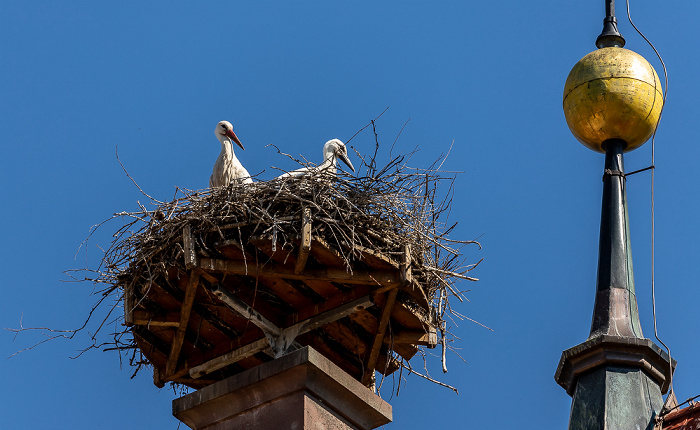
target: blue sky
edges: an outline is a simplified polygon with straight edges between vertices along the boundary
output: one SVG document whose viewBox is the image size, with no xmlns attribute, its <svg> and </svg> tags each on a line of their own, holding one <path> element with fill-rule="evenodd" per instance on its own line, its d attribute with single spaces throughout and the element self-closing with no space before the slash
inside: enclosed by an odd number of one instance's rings
<svg viewBox="0 0 700 430">
<path fill-rule="evenodd" d="M 393 399 L 394 423 L 387 428 L 565 428 L 571 399 L 552 379 L 562 350 L 584 341 L 588 334 L 594 297 L 603 157 L 581 146 L 568 131 L 561 108 L 564 82 L 572 65 L 591 50 L 602 27 L 603 1 L 492 2 L 257 2 L 251 6 L 220 2 L 3 2 L 0 14 L 0 103 L 2 212 L 0 327 L 39 326 L 78 328 L 95 300 L 92 284 L 64 282 L 63 270 L 85 267 L 85 255 L 76 251 L 94 223 L 147 202 L 122 171 L 114 156 L 117 145 L 122 161 L 143 189 L 158 199 L 171 199 L 176 187 L 205 188 L 219 147 L 212 130 L 222 118 L 233 122 L 246 150 L 237 154 L 248 170 L 268 179 L 276 173 L 269 167 L 293 168 L 267 144 L 313 159 L 320 158 L 322 142 L 335 137 L 346 140 L 389 106 L 377 124 L 380 141 L 389 146 L 410 117 L 396 146 L 401 150 L 422 149 L 413 164 L 424 167 L 455 143 L 444 169 L 459 171 L 451 220 L 460 222 L 452 237 L 481 240 L 484 250 L 466 249 L 470 261 L 485 260 L 472 274 L 482 280 L 466 286 L 471 302 L 458 306 L 459 311 L 495 329 L 493 333 L 467 321 L 451 329 L 460 337 L 461 357 L 448 356 L 449 373 L 441 376 L 437 359 L 432 360 L 431 374 L 460 389 L 459 395 L 413 376 Z M 698 112 L 698 1 L 632 2 L 633 19 L 663 54 L 670 73 L 669 97 L 656 145 L 656 278 L 659 333 L 679 362 L 674 383 L 680 400 L 700 394 L 700 319 L 697 257 L 700 253 L 700 172 L 695 166 L 700 154 L 695 129 Z M 156 389 L 147 370 L 130 379 L 131 369 L 113 352 L 92 351 L 75 360 L 69 358 L 89 342 L 86 332 L 69 341 L 58 339 L 5 360 L 12 354 L 43 339 L 39 333 L 0 333 L 1 428 L 177 429 L 178 421 L 170 415 L 171 389 Z M 627 179 L 636 283 L 644 334 L 653 338 L 650 284 L 650 177 L 648 172 Z M 661 64 L 623 16 L 624 4 L 617 2 L 620 27 L 629 48 L 647 57 L 661 74 Z M 118 224 L 111 224 L 88 244 L 88 264 L 94 267 Z M 625 156 L 628 172 L 650 165 L 649 144 Z M 360 153 L 373 151 L 373 135 L 366 130 L 351 142 Z"/>
</svg>

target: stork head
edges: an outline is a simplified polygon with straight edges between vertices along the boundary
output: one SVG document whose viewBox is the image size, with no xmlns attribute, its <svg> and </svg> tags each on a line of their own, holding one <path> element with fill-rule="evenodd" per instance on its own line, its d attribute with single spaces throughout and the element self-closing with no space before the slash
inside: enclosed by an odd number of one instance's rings
<svg viewBox="0 0 700 430">
<path fill-rule="evenodd" d="M 338 139 L 331 139 L 324 145 L 323 152 L 324 156 L 324 160 L 326 160 L 332 156 L 342 161 L 354 172 L 356 172 L 348 156 L 347 149 L 344 143 Z"/>
<path fill-rule="evenodd" d="M 242 144 L 234 132 L 233 126 L 230 122 L 226 121 L 220 121 L 217 125 L 215 131 L 217 137 L 220 141 L 228 137 L 231 141 L 236 143 L 240 148 L 244 150 L 244 148 Z"/>
</svg>

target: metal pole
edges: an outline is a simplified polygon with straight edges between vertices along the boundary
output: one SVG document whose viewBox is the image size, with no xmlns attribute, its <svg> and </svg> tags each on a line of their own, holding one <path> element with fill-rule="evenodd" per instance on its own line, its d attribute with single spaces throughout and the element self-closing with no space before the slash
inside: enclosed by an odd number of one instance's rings
<svg viewBox="0 0 700 430">
<path fill-rule="evenodd" d="M 615 0 L 605 0 L 605 4 L 606 16 L 604 20 L 604 26 L 603 30 L 596 40 L 596 45 L 599 49 L 607 47 L 624 47 L 625 43 L 625 39 L 619 32 L 617 26 L 617 21 L 615 15 Z"/>
</svg>

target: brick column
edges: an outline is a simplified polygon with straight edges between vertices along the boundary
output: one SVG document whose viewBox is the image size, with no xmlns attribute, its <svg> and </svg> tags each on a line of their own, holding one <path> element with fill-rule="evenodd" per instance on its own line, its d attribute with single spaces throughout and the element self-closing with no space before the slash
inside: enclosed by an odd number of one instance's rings
<svg viewBox="0 0 700 430">
<path fill-rule="evenodd" d="M 211 385 L 173 401 L 173 415 L 192 429 L 223 430 L 235 429 L 256 430 L 260 429 L 299 430 L 368 430 L 392 422 L 392 407 L 322 355 L 310 347 L 305 347 L 289 354 Z"/>
</svg>

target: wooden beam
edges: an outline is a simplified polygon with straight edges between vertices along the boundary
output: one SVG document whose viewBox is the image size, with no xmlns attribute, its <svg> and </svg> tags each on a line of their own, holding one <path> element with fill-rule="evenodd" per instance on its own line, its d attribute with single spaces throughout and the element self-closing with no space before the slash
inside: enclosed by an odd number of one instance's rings
<svg viewBox="0 0 700 430">
<path fill-rule="evenodd" d="M 165 327 L 178 327 L 180 324 L 180 314 L 175 312 L 169 312 L 165 314 L 159 314 L 155 312 L 143 310 L 134 310 L 132 313 L 132 325 L 154 326 Z"/>
<path fill-rule="evenodd" d="M 284 280 L 278 277 L 271 277 L 259 276 L 258 278 L 260 282 L 274 292 L 274 294 L 297 310 L 306 308 L 313 303 L 310 299 L 305 296 L 297 289 Z"/>
<path fill-rule="evenodd" d="M 380 270 L 389 269 L 395 269 L 400 267 L 400 264 L 392 259 L 389 255 L 382 253 L 372 249 L 357 245 L 352 245 L 344 243 L 343 244 L 346 248 L 351 250 L 358 251 L 362 254 L 362 260 L 373 268 Z"/>
<path fill-rule="evenodd" d="M 296 324 L 283 330 L 273 326 L 279 332 L 278 336 L 283 340 L 291 344 L 296 336 L 301 335 L 335 321 L 351 314 L 359 310 L 374 306 L 369 296 L 362 298 L 338 307 L 334 309 L 315 316 Z M 249 344 L 199 365 L 190 369 L 190 376 L 193 378 L 199 378 L 207 374 L 249 357 L 270 347 L 270 342 L 267 337 Z"/>
<path fill-rule="evenodd" d="M 191 233 L 191 229 L 189 224 L 184 226 L 182 233 L 183 235 L 183 246 L 184 252 L 185 266 L 188 270 L 198 266 L 198 259 L 194 247 L 194 240 Z"/>
<path fill-rule="evenodd" d="M 292 314 L 287 317 L 285 326 L 290 326 L 314 316 L 336 308 L 346 303 L 348 303 L 368 295 L 373 291 L 369 288 L 364 286 L 357 286 L 350 291 L 351 292 L 343 293 L 339 292 L 322 303 L 311 305 L 301 309 L 296 313 Z"/>
<path fill-rule="evenodd" d="M 165 385 L 164 381 L 161 379 L 159 367 L 153 366 L 153 381 L 155 386 L 159 388 L 163 388 Z"/>
<path fill-rule="evenodd" d="M 133 315 L 135 304 L 133 286 L 133 281 L 124 287 L 124 325 L 130 326 L 134 324 L 134 319 Z"/>
<path fill-rule="evenodd" d="M 368 355 L 366 359 L 364 375 L 363 374 L 362 383 L 366 386 L 371 383 L 372 377 L 374 373 L 378 358 L 390 317 L 393 306 L 395 302 L 398 291 L 397 289 L 393 289 L 387 294 L 387 298 L 382 313 L 378 328 Z"/>
<path fill-rule="evenodd" d="M 403 244 L 403 252 L 401 266 L 400 265 L 401 273 L 401 279 L 404 285 L 410 285 L 413 281 L 412 270 L 411 249 L 409 244 Z"/>
<path fill-rule="evenodd" d="M 304 270 L 311 247 L 311 235 L 312 221 L 310 208 L 307 207 L 303 209 L 302 218 L 301 241 L 294 269 L 294 274 L 297 275 L 301 274 Z"/>
<path fill-rule="evenodd" d="M 431 327 L 427 332 L 416 330 L 402 330 L 397 333 L 394 333 L 392 337 L 384 339 L 384 343 L 388 343 L 392 342 L 398 344 L 424 345 L 433 348 L 437 345 L 437 337 L 436 330 Z"/>
<path fill-rule="evenodd" d="M 195 270 L 190 273 L 189 281 L 185 293 L 185 297 L 182 303 L 180 314 L 180 320 L 178 328 L 172 343 L 170 352 L 166 366 L 166 378 L 174 374 L 177 366 L 177 363 L 184 339 L 188 324 L 192 307 L 196 293 L 197 287 L 199 283 L 199 272 Z"/>
<path fill-rule="evenodd" d="M 235 363 L 243 359 L 251 356 L 270 347 L 266 338 L 263 338 L 249 344 L 208 361 L 202 364 L 191 368 L 189 371 L 190 376 L 196 379 L 227 366 Z"/>
<path fill-rule="evenodd" d="M 298 328 L 298 334 L 300 335 L 345 317 L 353 313 L 373 306 L 374 304 L 371 300 L 370 296 L 366 296 L 328 311 L 321 313 L 285 329 L 286 330 L 294 330 Z"/>
<path fill-rule="evenodd" d="M 306 270 L 304 274 L 295 274 L 292 269 L 269 264 L 262 267 L 258 267 L 256 273 L 260 276 L 275 276 L 287 279 L 295 279 L 299 280 L 312 279 L 349 284 L 372 285 L 376 287 L 385 286 L 392 288 L 400 284 L 400 275 L 398 271 L 362 271 L 356 270 L 351 273 L 342 268 L 331 268 Z M 222 273 L 236 275 L 249 275 L 246 265 L 242 262 L 206 258 L 202 258 L 199 263 L 199 267 L 205 270 Z"/>
<path fill-rule="evenodd" d="M 217 285 L 212 288 L 212 293 L 223 302 L 242 317 L 250 321 L 265 332 L 277 335 L 281 334 L 281 329 L 258 312 L 238 298 L 233 295 L 225 289 Z"/>
<path fill-rule="evenodd" d="M 259 251 L 266 255 L 273 261 L 281 265 L 294 264 L 296 259 L 292 252 L 293 250 L 292 242 L 284 242 L 286 243 L 279 242 L 273 243 L 272 238 L 269 234 L 265 235 L 258 235 L 248 238 L 248 243 L 254 246 Z"/>
<path fill-rule="evenodd" d="M 185 366 L 179 370 L 175 372 L 169 376 L 164 378 L 162 378 L 162 382 L 171 382 L 177 380 L 186 376 L 189 372 L 187 365 L 185 362 Z"/>
<path fill-rule="evenodd" d="M 216 380 L 205 380 L 201 379 L 179 378 L 181 379 L 176 379 L 168 382 L 173 382 L 173 383 L 186 385 L 196 389 L 200 389 L 220 381 Z"/>
<path fill-rule="evenodd" d="M 313 239 L 313 244 L 311 254 L 318 262 L 325 266 L 336 267 L 345 267 L 347 264 L 342 255 L 323 240 L 318 237 Z"/>
</svg>

